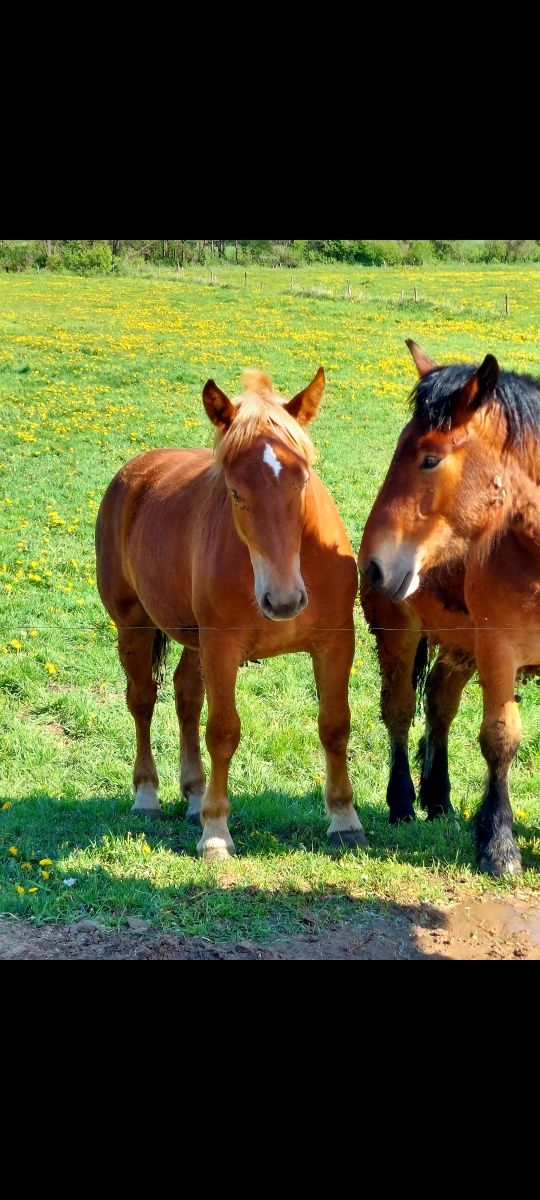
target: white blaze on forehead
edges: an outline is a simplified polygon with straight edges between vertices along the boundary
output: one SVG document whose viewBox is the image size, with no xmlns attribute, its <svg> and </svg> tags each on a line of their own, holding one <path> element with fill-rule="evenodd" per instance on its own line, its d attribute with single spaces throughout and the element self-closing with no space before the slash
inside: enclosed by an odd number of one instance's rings
<svg viewBox="0 0 540 1200">
<path fill-rule="evenodd" d="M 263 456 L 263 461 L 270 466 L 277 478 L 279 475 L 282 468 L 282 464 L 277 457 L 271 445 L 267 443 L 265 446 Z"/>
</svg>

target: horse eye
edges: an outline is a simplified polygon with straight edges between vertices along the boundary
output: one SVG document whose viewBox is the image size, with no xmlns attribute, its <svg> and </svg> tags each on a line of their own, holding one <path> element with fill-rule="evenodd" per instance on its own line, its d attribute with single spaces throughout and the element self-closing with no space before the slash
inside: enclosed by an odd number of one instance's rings
<svg viewBox="0 0 540 1200">
<path fill-rule="evenodd" d="M 421 470 L 427 470 L 432 469 L 439 465 L 442 459 L 435 456 L 426 455 L 423 460 L 421 464 Z"/>
</svg>

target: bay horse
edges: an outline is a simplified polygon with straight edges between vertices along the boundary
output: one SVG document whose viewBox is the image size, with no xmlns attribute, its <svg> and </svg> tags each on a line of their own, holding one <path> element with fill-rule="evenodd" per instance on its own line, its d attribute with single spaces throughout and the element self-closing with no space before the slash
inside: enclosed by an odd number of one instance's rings
<svg viewBox="0 0 540 1200">
<path fill-rule="evenodd" d="M 276 393 L 266 373 L 252 369 L 243 374 L 244 393 L 232 400 L 210 379 L 201 393 L 206 413 L 217 429 L 215 449 L 161 449 L 142 453 L 122 467 L 106 491 L 98 514 L 96 532 L 97 582 L 103 604 L 117 625 L 119 656 L 127 676 L 127 704 L 135 723 L 137 749 L 134 770 L 135 812 L 159 815 L 158 776 L 149 740 L 157 687 L 156 681 L 166 637 L 185 647 L 173 677 L 181 744 L 180 790 L 188 802 L 187 821 L 203 825 L 197 852 L 208 862 L 235 852 L 227 822 L 230 807 L 227 793 L 229 765 L 240 740 L 240 722 L 235 702 L 236 675 L 242 662 L 298 651 L 311 654 L 319 702 L 318 729 L 326 757 L 325 801 L 330 819 L 328 836 L 331 846 L 365 844 L 365 835 L 354 807 L 346 757 L 350 726 L 348 684 L 354 652 L 353 607 L 359 584 L 355 557 L 334 501 L 313 470 L 314 449 L 306 428 L 317 412 L 326 386 L 322 367 L 309 385 L 287 402 Z M 212 768 L 207 785 L 200 752 L 199 723 L 205 690 L 208 702 L 206 741 Z"/>
<path fill-rule="evenodd" d="M 426 669 L 429 649 L 438 646 L 439 654 L 425 686 L 426 731 L 420 745 L 420 799 L 430 819 L 451 809 L 447 751 L 448 731 L 458 708 L 463 688 L 477 667 L 484 698 L 479 743 L 489 771 L 485 796 L 475 816 L 477 857 L 480 868 L 496 876 L 521 872 L 521 854 L 513 837 L 507 774 L 520 743 L 521 725 L 515 694 L 516 675 L 540 673 L 540 384 L 529 376 L 501 371 L 494 356 L 488 353 L 480 366 L 462 364 L 440 367 L 411 340 L 407 341 L 420 377 L 412 393 L 413 416 L 400 437 L 386 477 L 365 526 L 358 559 L 362 575 L 361 598 L 366 618 L 376 637 L 382 679 L 381 712 L 390 734 L 391 768 L 387 794 L 391 822 L 414 818 L 414 790 L 408 765 L 408 732 L 414 715 L 416 687 Z"/>
</svg>

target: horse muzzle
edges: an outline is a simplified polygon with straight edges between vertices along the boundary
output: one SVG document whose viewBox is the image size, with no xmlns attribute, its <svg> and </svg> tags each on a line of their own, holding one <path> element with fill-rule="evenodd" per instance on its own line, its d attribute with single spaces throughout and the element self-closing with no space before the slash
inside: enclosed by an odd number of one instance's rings
<svg viewBox="0 0 540 1200">
<path fill-rule="evenodd" d="M 307 596 L 304 589 L 294 588 L 288 596 L 281 593 L 266 592 L 261 599 L 257 598 L 261 611 L 267 619 L 278 621 L 291 620 L 298 616 L 307 606 Z"/>
<path fill-rule="evenodd" d="M 415 563 L 406 561 L 402 556 L 393 562 L 372 556 L 365 564 L 360 564 L 360 569 L 363 575 L 372 588 L 380 595 L 397 602 L 401 602 L 416 591 L 420 582 Z"/>
</svg>

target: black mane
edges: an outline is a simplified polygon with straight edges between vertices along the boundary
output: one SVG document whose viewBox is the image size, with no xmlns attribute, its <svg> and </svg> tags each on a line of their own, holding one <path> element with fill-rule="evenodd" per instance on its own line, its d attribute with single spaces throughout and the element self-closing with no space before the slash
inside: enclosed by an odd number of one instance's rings
<svg viewBox="0 0 540 1200">
<path fill-rule="evenodd" d="M 454 408 L 465 385 L 479 368 L 475 365 L 459 363 L 431 371 L 419 380 L 411 394 L 410 401 L 415 416 L 423 432 L 450 427 Z M 538 433 L 540 429 L 540 381 L 529 375 L 500 371 L 495 389 L 486 402 L 490 405 L 499 405 L 506 418 L 508 443 L 521 444 L 526 433 Z"/>
</svg>

